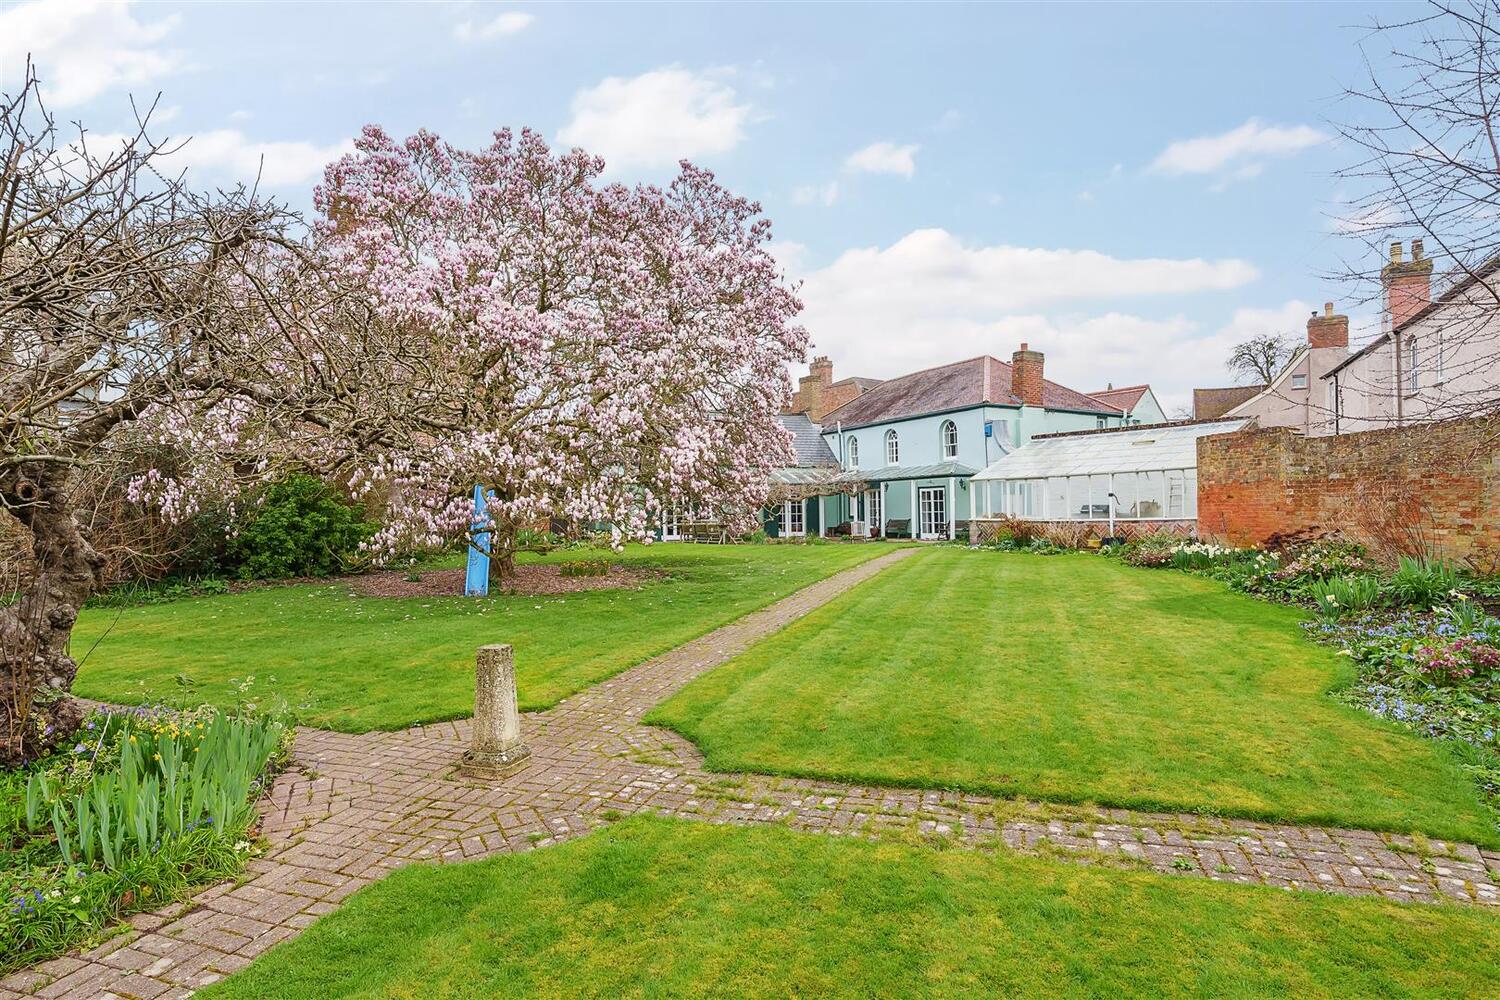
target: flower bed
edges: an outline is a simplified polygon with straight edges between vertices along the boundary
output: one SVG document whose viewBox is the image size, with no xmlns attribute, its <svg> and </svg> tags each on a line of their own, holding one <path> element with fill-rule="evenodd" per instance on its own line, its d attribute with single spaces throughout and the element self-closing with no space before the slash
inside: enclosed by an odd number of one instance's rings
<svg viewBox="0 0 1500 1000">
<path fill-rule="evenodd" d="M 62 952 L 94 936 L 130 911 L 157 907 L 185 894 L 193 886 L 238 874 L 253 848 L 256 799 L 269 776 L 287 760 L 293 729 L 279 719 L 247 712 L 228 713 L 209 708 L 186 711 L 155 708 L 94 713 L 87 721 L 76 746 L 23 770 L 0 774 L 0 946 L 0 971 L 10 970 Z"/>
</svg>

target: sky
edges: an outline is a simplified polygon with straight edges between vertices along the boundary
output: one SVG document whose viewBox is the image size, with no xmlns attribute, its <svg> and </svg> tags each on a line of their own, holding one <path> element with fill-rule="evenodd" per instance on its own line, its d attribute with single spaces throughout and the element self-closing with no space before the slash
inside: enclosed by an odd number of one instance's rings
<svg viewBox="0 0 1500 1000">
<path fill-rule="evenodd" d="M 104 136 L 129 128 L 135 103 L 157 102 L 154 133 L 192 139 L 177 155 L 195 183 L 210 187 L 260 176 L 262 189 L 305 209 L 323 169 L 368 122 L 402 135 L 424 127 L 459 145 L 480 146 L 496 128 L 532 126 L 559 147 L 579 145 L 606 158 L 611 179 L 665 183 L 682 157 L 713 170 L 728 188 L 760 202 L 774 225 L 776 255 L 801 290 L 813 354 L 830 355 L 837 376 L 887 377 L 988 352 L 1007 361 L 1023 340 L 1046 355 L 1047 376 L 1084 391 L 1149 381 L 1169 411 L 1187 403 L 1192 387 L 1231 384 L 1222 363 L 1232 344 L 1263 332 L 1302 336 L 1309 311 L 1350 292 L 1328 277 L 1349 259 L 1367 266 L 1365 244 L 1339 232 L 1340 205 L 1352 198 L 1336 172 L 1357 158 L 1336 140 L 1333 124 L 1360 113 L 1339 95 L 1389 64 L 1389 43 L 1370 34 L 1371 17 L 1402 18 L 1418 8 L 1361 4 L 1127 5 L 579 4 L 109 4 L 40 0 L 0 4 L 0 86 L 14 90 L 28 52 L 37 64 L 51 110 Z M 1356 339 L 1377 327 L 1368 305 L 1352 305 Z"/>
</svg>

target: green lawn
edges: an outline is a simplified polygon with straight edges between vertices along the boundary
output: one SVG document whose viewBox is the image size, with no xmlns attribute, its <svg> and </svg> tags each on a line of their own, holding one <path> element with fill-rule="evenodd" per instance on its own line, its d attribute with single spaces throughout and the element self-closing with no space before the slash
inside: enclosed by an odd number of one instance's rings
<svg viewBox="0 0 1500 1000">
<path fill-rule="evenodd" d="M 1184 574 L 1136 569 L 1093 555 L 1043 556 L 945 549 L 910 558 L 697 680 L 649 716 L 697 741 L 713 767 L 903 785 L 922 785 L 1139 808 L 1217 812 L 1228 815 L 1423 833 L 1497 845 L 1495 817 L 1445 749 L 1324 696 L 1353 675 L 1348 661 L 1302 637 L 1296 611 L 1232 593 L 1218 583 Z"/>
<path fill-rule="evenodd" d="M 360 892 L 341 909 L 199 996 L 206 1000 L 469 999 L 496 997 L 922 997 L 1475 997 L 1500 995 L 1498 915 L 1476 909 L 1403 904 L 1226 884 L 1193 878 L 1117 871 L 1022 856 L 837 839 L 773 828 L 740 828 L 645 818 L 631 820 L 557 847 L 468 864 L 411 866 Z"/>
<path fill-rule="evenodd" d="M 662 571 L 669 575 L 638 590 L 620 589 L 543 597 L 389 599 L 354 596 L 344 584 L 267 587 L 232 595 L 129 608 L 88 610 L 80 618 L 72 641 L 75 657 L 88 653 L 73 690 L 84 697 L 127 702 L 180 691 L 179 675 L 193 681 L 195 697 L 228 701 L 240 697 L 232 682 L 254 675 L 253 692 L 283 694 L 306 723 L 355 733 L 465 716 L 472 711 L 474 650 L 481 644 L 504 642 L 514 644 L 522 709 L 539 709 L 838 571 L 891 550 L 886 544 L 849 545 L 631 546 L 619 561 Z M 564 553 L 546 559 L 598 557 L 600 553 Z"/>
</svg>

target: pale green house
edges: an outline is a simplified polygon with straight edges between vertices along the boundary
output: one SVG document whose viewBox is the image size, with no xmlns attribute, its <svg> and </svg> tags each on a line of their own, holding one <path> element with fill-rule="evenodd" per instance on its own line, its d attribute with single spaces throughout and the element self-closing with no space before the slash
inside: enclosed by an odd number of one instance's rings
<svg viewBox="0 0 1500 1000">
<path fill-rule="evenodd" d="M 1023 344 L 1008 363 L 987 355 L 908 374 L 881 383 L 822 417 L 819 432 L 829 452 L 820 458 L 818 471 L 781 470 L 780 475 L 803 478 L 767 516 L 767 531 L 774 534 L 841 534 L 938 539 L 956 537 L 977 509 L 968 484 L 972 476 L 1038 434 L 1119 426 L 1164 420 L 1148 385 L 1106 392 L 1119 394 L 1114 404 L 1043 378 L 1044 356 Z M 826 472 L 829 461 L 837 465 L 836 471 Z"/>
</svg>

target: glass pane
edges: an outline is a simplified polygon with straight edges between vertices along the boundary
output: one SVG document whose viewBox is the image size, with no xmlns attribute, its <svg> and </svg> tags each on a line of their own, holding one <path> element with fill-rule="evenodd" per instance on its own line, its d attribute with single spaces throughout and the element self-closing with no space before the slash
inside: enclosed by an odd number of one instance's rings
<svg viewBox="0 0 1500 1000">
<path fill-rule="evenodd" d="M 1116 498 L 1114 505 L 1116 517 L 1130 519 L 1141 517 L 1138 509 L 1137 486 L 1137 475 L 1132 472 L 1114 474 L 1113 479 L 1113 488 Z"/>
<path fill-rule="evenodd" d="M 1163 471 L 1140 472 L 1137 479 L 1139 518 L 1161 518 L 1164 513 L 1164 488 L 1165 480 Z"/>
<path fill-rule="evenodd" d="M 1172 518 L 1183 518 L 1184 502 L 1184 482 L 1182 470 L 1170 470 L 1165 473 L 1167 492 L 1167 517 Z"/>
<path fill-rule="evenodd" d="M 1081 519 L 1088 516 L 1089 504 L 1089 476 L 1069 476 L 1068 481 L 1069 502 L 1066 517 L 1070 519 Z"/>
<path fill-rule="evenodd" d="M 1196 505 L 1196 496 L 1197 484 L 1196 469 L 1190 469 L 1185 471 L 1185 516 L 1189 518 L 1196 518 L 1197 514 Z"/>
<path fill-rule="evenodd" d="M 1042 518 L 1059 520 L 1068 518 L 1068 483 L 1065 477 L 1051 477 L 1046 480 L 1045 507 L 1041 514 Z"/>
</svg>

